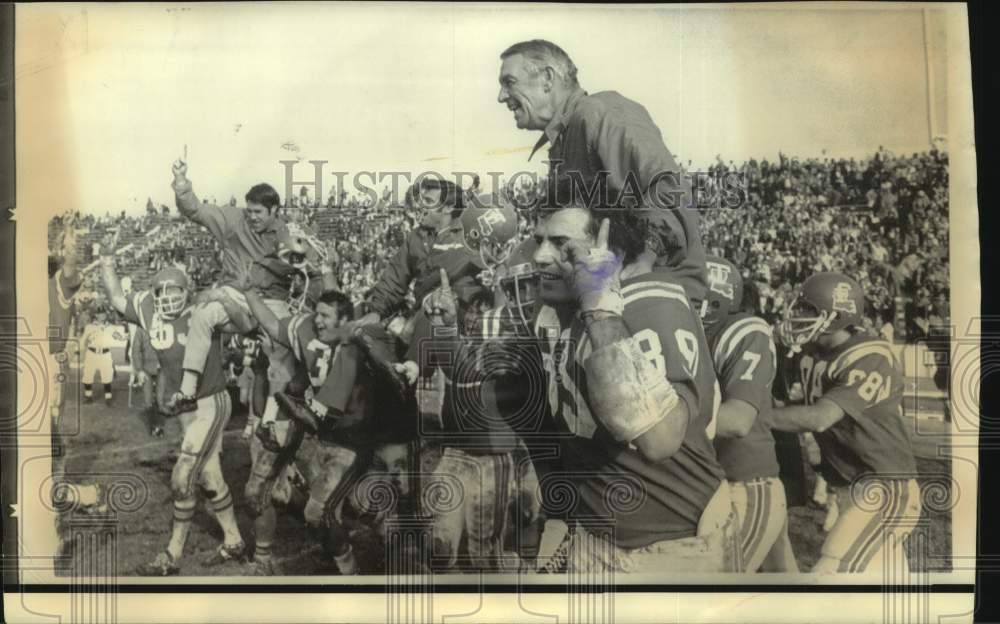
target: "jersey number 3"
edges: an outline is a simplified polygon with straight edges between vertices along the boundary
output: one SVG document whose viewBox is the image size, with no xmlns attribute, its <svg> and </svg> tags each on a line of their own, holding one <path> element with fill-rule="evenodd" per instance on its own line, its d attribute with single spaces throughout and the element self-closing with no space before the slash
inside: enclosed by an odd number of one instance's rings
<svg viewBox="0 0 1000 624">
<path fill-rule="evenodd" d="M 328 375 L 331 358 L 331 347 L 323 342 L 314 339 L 307 345 L 307 349 L 314 353 L 314 362 L 309 371 L 310 381 L 314 387 L 318 387 L 322 385 Z"/>
</svg>

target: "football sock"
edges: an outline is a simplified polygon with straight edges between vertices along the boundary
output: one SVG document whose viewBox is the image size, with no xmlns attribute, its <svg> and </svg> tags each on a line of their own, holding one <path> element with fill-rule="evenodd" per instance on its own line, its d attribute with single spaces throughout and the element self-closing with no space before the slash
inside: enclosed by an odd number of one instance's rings
<svg viewBox="0 0 1000 624">
<path fill-rule="evenodd" d="M 262 557 L 269 559 L 271 555 L 271 546 L 276 530 L 276 509 L 271 505 L 267 505 L 260 515 L 256 518 L 254 523 L 255 539 L 255 559 Z"/>
<path fill-rule="evenodd" d="M 112 388 L 110 383 L 105 383 L 104 386 L 104 396 L 106 400 L 108 400 L 112 398 Z"/>
<path fill-rule="evenodd" d="M 84 389 L 84 394 L 85 398 L 92 398 L 92 384 L 83 383 Z"/>
<path fill-rule="evenodd" d="M 167 547 L 167 552 L 172 556 L 175 561 L 181 559 L 194 514 L 197 499 L 194 497 L 182 500 L 176 500 L 174 503 L 174 515 L 172 533 L 170 541 Z"/>
<path fill-rule="evenodd" d="M 180 389 L 181 393 L 186 396 L 194 396 L 196 392 L 200 375 L 197 372 L 185 369 L 183 373 Z"/>
<path fill-rule="evenodd" d="M 215 498 L 211 499 L 208 504 L 224 533 L 224 543 L 227 545 L 234 545 L 243 541 L 234 514 L 233 499 L 228 487 L 224 485 L 222 491 L 218 492 Z"/>
<path fill-rule="evenodd" d="M 266 402 L 263 415 L 261 419 L 261 424 L 266 426 L 275 422 L 276 422 L 279 408 L 276 401 L 273 396 L 269 396 Z"/>
</svg>

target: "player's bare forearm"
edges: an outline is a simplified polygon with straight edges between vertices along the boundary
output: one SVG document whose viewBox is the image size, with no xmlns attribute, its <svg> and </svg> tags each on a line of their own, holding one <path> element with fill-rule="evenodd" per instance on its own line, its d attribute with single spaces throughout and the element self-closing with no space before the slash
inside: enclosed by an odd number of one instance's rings
<svg viewBox="0 0 1000 624">
<path fill-rule="evenodd" d="M 737 399 L 732 399 L 722 403 L 718 414 L 716 436 L 726 438 L 741 438 L 748 435 L 757 417 L 757 409 L 747 402 Z"/>
<path fill-rule="evenodd" d="M 102 256 L 100 260 L 102 280 L 110 302 L 115 310 L 120 314 L 124 314 L 127 306 L 126 299 L 123 292 L 117 275 L 114 268 L 114 260 L 112 256 Z"/>
<path fill-rule="evenodd" d="M 279 335 L 280 322 L 276 315 L 271 311 L 255 291 L 250 290 L 246 292 L 247 303 L 250 310 L 259 325 L 271 339 L 282 344 L 286 342 Z"/>
<path fill-rule="evenodd" d="M 592 349 L 596 350 L 619 341 L 629 338 L 630 334 L 621 316 L 615 314 L 602 312 L 594 312 L 584 316 L 586 330 L 591 341 Z"/>
<path fill-rule="evenodd" d="M 636 438 L 633 443 L 644 456 L 651 461 L 661 461 L 674 455 L 680 448 L 685 436 L 689 416 L 686 402 L 682 400 L 677 402 L 675 406 L 668 411 L 664 418 L 655 425 L 648 431 Z"/>
<path fill-rule="evenodd" d="M 844 412 L 837 404 L 829 400 L 821 399 L 813 405 L 796 405 L 779 408 L 773 411 L 771 416 L 771 427 L 778 430 L 798 433 L 811 432 L 822 432 L 829 428 L 844 416 Z"/>
</svg>

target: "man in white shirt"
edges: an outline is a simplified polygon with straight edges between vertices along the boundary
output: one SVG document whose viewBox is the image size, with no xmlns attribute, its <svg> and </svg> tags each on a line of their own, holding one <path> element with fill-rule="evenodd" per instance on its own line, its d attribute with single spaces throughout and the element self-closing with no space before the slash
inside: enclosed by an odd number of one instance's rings
<svg viewBox="0 0 1000 624">
<path fill-rule="evenodd" d="M 84 386 L 84 395 L 85 403 L 91 403 L 93 399 L 93 386 L 94 382 L 99 374 L 104 387 L 104 401 L 110 406 L 112 399 L 112 384 L 115 374 L 112 356 L 110 349 L 115 340 L 123 340 L 124 336 L 118 328 L 107 323 L 107 313 L 101 310 L 95 314 L 95 321 L 86 327 L 83 335 L 84 357 L 82 382 Z"/>
</svg>

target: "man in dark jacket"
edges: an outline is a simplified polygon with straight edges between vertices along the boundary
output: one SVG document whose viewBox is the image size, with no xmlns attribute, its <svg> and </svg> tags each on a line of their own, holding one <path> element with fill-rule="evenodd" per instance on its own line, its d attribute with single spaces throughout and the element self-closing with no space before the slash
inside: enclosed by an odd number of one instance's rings
<svg viewBox="0 0 1000 624">
<path fill-rule="evenodd" d="M 692 204 L 691 187 L 673 156 L 666 147 L 660 131 L 644 107 L 614 91 L 605 91 L 591 95 L 584 91 L 577 80 L 577 68 L 564 50 L 549 41 L 533 40 L 515 44 L 501 54 L 499 102 L 512 111 L 518 129 L 544 131 L 531 154 L 549 142 L 549 184 L 565 176 L 574 180 L 579 194 L 590 193 L 600 188 L 598 181 L 603 177 L 606 188 L 620 189 L 623 194 L 641 198 L 642 215 L 647 222 L 651 249 L 656 254 L 655 271 L 670 274 L 685 290 L 690 298 L 702 300 L 706 287 L 704 253 L 698 228 L 698 214 Z"/>
<path fill-rule="evenodd" d="M 486 268 L 479 257 L 472 253 L 464 243 L 460 218 L 465 206 L 462 190 L 453 182 L 426 177 L 411 188 L 407 195 L 407 205 L 420 210 L 420 225 L 412 231 L 394 259 L 388 264 L 366 301 L 367 314 L 359 320 L 359 324 L 375 323 L 390 316 L 403 304 L 411 283 L 414 282 L 414 294 L 418 303 L 440 284 L 440 269 L 445 269 L 457 298 L 467 303 L 483 288 L 476 278 Z"/>
</svg>

